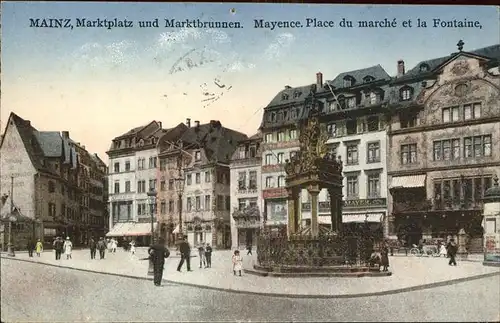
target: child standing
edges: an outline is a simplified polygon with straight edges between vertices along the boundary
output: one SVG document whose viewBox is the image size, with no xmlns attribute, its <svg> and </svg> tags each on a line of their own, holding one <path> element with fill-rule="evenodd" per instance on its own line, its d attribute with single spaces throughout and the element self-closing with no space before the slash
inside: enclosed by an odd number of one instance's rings
<svg viewBox="0 0 500 323">
<path fill-rule="evenodd" d="M 240 254 L 239 250 L 235 250 L 234 253 L 233 257 L 232 255 L 233 271 L 233 272 L 235 276 L 237 271 L 239 274 L 239 276 L 243 276 L 241 275 L 242 267 L 242 258 L 240 255 Z"/>
<path fill-rule="evenodd" d="M 40 255 L 43 250 L 43 245 L 39 238 L 38 241 L 37 241 L 35 249 L 36 249 L 37 256 L 40 257 Z"/>
</svg>

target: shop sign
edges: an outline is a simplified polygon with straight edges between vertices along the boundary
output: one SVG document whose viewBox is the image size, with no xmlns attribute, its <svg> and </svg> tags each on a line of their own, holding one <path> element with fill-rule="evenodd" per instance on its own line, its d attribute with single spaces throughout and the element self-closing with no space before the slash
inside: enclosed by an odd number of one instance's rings
<svg viewBox="0 0 500 323">
<path fill-rule="evenodd" d="M 373 199 L 362 199 L 348 200 L 344 200 L 344 207 L 349 208 L 373 207 L 385 207 L 386 205 L 386 198 L 377 198 Z"/>
<path fill-rule="evenodd" d="M 263 199 L 283 198 L 287 197 L 287 192 L 285 188 L 269 188 L 271 189 L 267 189 L 263 190 Z"/>
</svg>

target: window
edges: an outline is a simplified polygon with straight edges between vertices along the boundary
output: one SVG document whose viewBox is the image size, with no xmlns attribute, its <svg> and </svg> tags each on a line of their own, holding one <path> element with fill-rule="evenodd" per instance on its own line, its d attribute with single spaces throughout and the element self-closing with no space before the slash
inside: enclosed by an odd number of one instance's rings
<svg viewBox="0 0 500 323">
<path fill-rule="evenodd" d="M 266 177 L 265 184 L 266 184 L 266 188 L 271 188 L 273 187 L 273 183 L 272 178 L 273 177 L 270 176 Z"/>
<path fill-rule="evenodd" d="M 187 198 L 187 203 L 186 207 L 188 212 L 190 212 L 192 209 L 192 198 L 190 197 Z"/>
<path fill-rule="evenodd" d="M 460 139 L 452 139 L 452 155 L 451 153 L 452 159 L 454 159 L 455 160 L 460 158 Z"/>
<path fill-rule="evenodd" d="M 277 162 L 278 164 L 282 164 L 284 161 L 284 153 L 278 153 L 277 156 Z"/>
<path fill-rule="evenodd" d="M 401 145 L 401 163 L 404 164 L 413 164 L 417 162 L 417 144 L 409 144 L 405 145 Z"/>
<path fill-rule="evenodd" d="M 358 197 L 359 190 L 358 183 L 358 176 L 356 175 L 351 175 L 347 176 L 347 197 Z"/>
<path fill-rule="evenodd" d="M 200 151 L 196 151 L 195 154 L 195 161 L 201 161 L 201 153 Z"/>
<path fill-rule="evenodd" d="M 168 186 L 168 190 L 174 190 L 174 179 L 169 179 Z"/>
<path fill-rule="evenodd" d="M 365 76 L 363 79 L 364 82 L 367 83 L 372 81 L 375 79 L 371 76 Z"/>
<path fill-rule="evenodd" d="M 328 101 L 327 104 L 327 110 L 328 112 L 333 111 L 337 110 L 336 109 L 336 102 L 334 101 Z"/>
<path fill-rule="evenodd" d="M 48 189 L 49 193 L 54 193 L 55 191 L 55 185 L 53 181 L 48 181 Z"/>
<path fill-rule="evenodd" d="M 331 123 L 327 125 L 327 132 L 329 136 L 329 137 L 333 138 L 337 136 L 337 127 L 336 123 Z"/>
<path fill-rule="evenodd" d="M 162 191 L 166 191 L 166 182 L 165 180 L 161 180 L 160 185 L 160 190 Z"/>
<path fill-rule="evenodd" d="M 402 101 L 406 101 L 411 99 L 412 95 L 412 89 L 408 87 L 405 87 L 400 90 L 400 100 Z"/>
<path fill-rule="evenodd" d="M 250 146 L 249 149 L 249 157 L 251 158 L 255 158 L 257 153 L 257 147 L 255 146 Z"/>
<path fill-rule="evenodd" d="M 417 124 L 417 114 L 413 112 L 406 112 L 408 113 L 404 113 L 400 114 L 399 118 L 400 122 L 400 128 L 404 129 L 405 128 L 415 127 Z"/>
<path fill-rule="evenodd" d="M 285 181 L 285 176 L 282 175 L 278 177 L 278 187 L 284 187 L 286 186 Z"/>
<path fill-rule="evenodd" d="M 378 131 L 379 129 L 379 117 L 377 116 L 369 116 L 367 120 L 368 126 L 368 131 Z"/>
<path fill-rule="evenodd" d="M 245 209 L 246 207 L 246 200 L 244 199 L 238 199 L 238 209 L 241 211 Z"/>
<path fill-rule="evenodd" d="M 348 76 L 346 76 L 345 78 L 344 76 L 343 83 L 343 87 L 350 87 L 355 84 L 354 83 L 352 77 Z"/>
<path fill-rule="evenodd" d="M 200 196 L 196 196 L 195 199 L 195 207 L 197 211 L 200 210 L 201 210 L 201 198 Z"/>
<path fill-rule="evenodd" d="M 211 196 L 209 195 L 205 195 L 205 205 L 204 203 L 205 210 L 211 210 Z"/>
<path fill-rule="evenodd" d="M 155 157 L 150 157 L 149 160 L 149 168 L 156 168 L 157 164 L 157 158 Z"/>
<path fill-rule="evenodd" d="M 373 143 L 368 143 L 367 150 L 367 163 L 371 163 L 380 162 L 380 142 L 371 142 Z"/>
<path fill-rule="evenodd" d="M 150 179 L 149 182 L 149 189 L 150 191 L 156 189 L 156 179 Z"/>
<path fill-rule="evenodd" d="M 191 185 L 192 183 L 192 175 L 190 174 L 188 174 L 186 178 L 186 185 Z"/>
<path fill-rule="evenodd" d="M 130 181 L 126 181 L 125 184 L 125 192 L 130 192 L 131 190 L 131 185 Z"/>
<path fill-rule="evenodd" d="M 257 171 L 250 171 L 249 174 L 249 188 L 250 190 L 254 190 L 257 189 Z"/>
<path fill-rule="evenodd" d="M 130 171 L 131 169 L 130 161 L 126 161 L 125 164 L 125 171 Z"/>
<path fill-rule="evenodd" d="M 165 171 L 167 167 L 167 160 L 165 159 L 161 159 L 160 162 L 160 169 L 161 171 Z"/>
<path fill-rule="evenodd" d="M 265 165 L 271 165 L 272 163 L 272 154 L 266 154 L 265 157 Z"/>
<path fill-rule="evenodd" d="M 282 100 L 288 100 L 289 96 L 288 94 L 282 94 Z"/>
<path fill-rule="evenodd" d="M 119 181 L 116 181 L 114 184 L 114 193 L 116 194 L 120 193 L 120 185 Z"/>
<path fill-rule="evenodd" d="M 459 121 L 459 107 L 457 106 L 455 107 L 453 107 L 443 108 L 442 112 L 442 116 L 443 122 L 454 122 Z"/>
<path fill-rule="evenodd" d="M 173 213 L 174 211 L 174 202 L 175 201 L 171 200 L 169 202 L 169 213 Z"/>
<path fill-rule="evenodd" d="M 470 104 L 464 105 L 464 120 L 466 120 L 477 119 L 481 117 L 481 103 L 473 103 L 475 104 Z"/>
<path fill-rule="evenodd" d="M 347 146 L 347 164 L 349 165 L 358 164 L 358 148 L 357 144 L 350 144 L 348 145 Z"/>
<path fill-rule="evenodd" d="M 161 205 L 160 210 L 161 214 L 166 214 L 167 212 L 166 203 L 165 201 L 161 201 Z"/>
<path fill-rule="evenodd" d="M 291 140 L 297 139 L 297 131 L 296 129 L 292 129 L 289 132 L 290 141 Z"/>
<path fill-rule="evenodd" d="M 464 157 L 467 158 L 473 157 L 472 142 L 472 138 L 470 137 L 466 138 L 464 138 Z"/>
<path fill-rule="evenodd" d="M 211 181 L 211 176 L 210 171 L 206 171 L 205 174 L 205 182 L 208 183 Z"/>
<path fill-rule="evenodd" d="M 144 169 L 144 159 L 140 158 L 138 158 L 137 163 L 137 169 L 140 170 Z"/>
<path fill-rule="evenodd" d="M 224 196 L 222 195 L 217 195 L 217 210 L 224 210 Z"/>
<path fill-rule="evenodd" d="M 145 180 L 141 180 L 137 182 L 137 192 L 140 193 L 145 193 L 146 191 L 145 184 Z"/>
<path fill-rule="evenodd" d="M 346 121 L 346 125 L 347 135 L 353 135 L 357 133 L 357 120 L 355 119 L 351 119 Z"/>
<path fill-rule="evenodd" d="M 419 69 L 421 73 L 422 72 L 426 72 L 429 71 L 429 66 L 426 64 L 421 64 Z"/>
<path fill-rule="evenodd" d="M 119 162 L 115 162 L 114 165 L 114 172 L 116 173 L 120 172 L 120 167 Z"/>
<path fill-rule="evenodd" d="M 239 172 L 238 175 L 238 190 L 246 190 L 246 172 Z"/>
<path fill-rule="evenodd" d="M 484 135 L 482 136 L 477 136 L 464 138 L 464 157 L 468 158 L 473 157 L 491 157 L 491 139 L 492 139 L 491 135 Z"/>
<path fill-rule="evenodd" d="M 225 196 L 225 210 L 230 210 L 231 206 L 230 200 L 230 196 Z"/>
<path fill-rule="evenodd" d="M 268 144 L 269 143 L 273 141 L 273 138 L 272 133 L 269 133 L 265 135 L 265 140 Z"/>
<path fill-rule="evenodd" d="M 368 198 L 375 198 L 380 197 L 380 174 L 378 173 L 376 174 L 369 174 L 368 177 Z"/>
<path fill-rule="evenodd" d="M 377 104 L 379 101 L 379 96 L 377 92 L 371 92 L 370 95 L 370 104 Z"/>
<path fill-rule="evenodd" d="M 277 133 L 277 141 L 280 142 L 285 141 L 285 133 L 281 131 Z"/>
<path fill-rule="evenodd" d="M 349 97 L 351 98 L 347 98 L 346 102 L 347 104 L 347 108 L 355 108 L 356 104 L 356 98 L 354 97 Z"/>
<path fill-rule="evenodd" d="M 196 173 L 195 176 L 195 182 L 196 184 L 200 184 L 201 182 L 201 173 Z"/>
</svg>

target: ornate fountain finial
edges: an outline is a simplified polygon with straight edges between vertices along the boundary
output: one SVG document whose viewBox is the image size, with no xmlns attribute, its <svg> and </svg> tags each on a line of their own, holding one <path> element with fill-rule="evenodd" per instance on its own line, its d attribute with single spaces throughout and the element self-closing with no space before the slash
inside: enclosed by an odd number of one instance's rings
<svg viewBox="0 0 500 323">
<path fill-rule="evenodd" d="M 495 174 L 493 178 L 494 183 L 494 187 L 498 187 L 499 185 L 499 179 L 497 175 Z"/>
<path fill-rule="evenodd" d="M 457 44 L 458 50 L 461 52 L 463 49 L 463 47 L 465 43 L 464 44 L 463 40 L 459 40 L 459 42 Z"/>
</svg>

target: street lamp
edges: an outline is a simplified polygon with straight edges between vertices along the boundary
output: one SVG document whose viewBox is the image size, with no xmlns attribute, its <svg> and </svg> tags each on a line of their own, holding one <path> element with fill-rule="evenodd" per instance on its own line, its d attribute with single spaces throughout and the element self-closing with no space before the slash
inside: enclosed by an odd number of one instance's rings
<svg viewBox="0 0 500 323">
<path fill-rule="evenodd" d="M 185 181 L 183 177 L 180 177 L 175 179 L 175 183 L 176 189 L 178 196 L 178 204 L 179 220 L 178 218 L 179 224 L 179 232 L 182 236 L 183 235 L 183 231 L 182 210 L 182 197 L 184 189 Z"/>
<path fill-rule="evenodd" d="M 12 213 L 9 218 L 8 243 L 8 256 L 15 257 L 15 254 L 14 249 L 12 245 L 12 224 L 14 221 L 15 223 L 17 219 Z"/>
<path fill-rule="evenodd" d="M 154 227 L 155 217 L 154 219 L 156 208 L 156 199 L 157 193 L 155 189 L 153 188 L 151 188 L 147 195 L 149 199 L 151 216 L 151 246 L 154 242 Z"/>
</svg>

